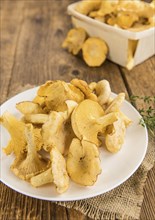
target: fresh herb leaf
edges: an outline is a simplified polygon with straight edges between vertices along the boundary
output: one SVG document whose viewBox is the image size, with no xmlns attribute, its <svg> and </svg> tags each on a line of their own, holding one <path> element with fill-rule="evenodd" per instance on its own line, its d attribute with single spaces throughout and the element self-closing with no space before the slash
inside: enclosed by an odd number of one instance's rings
<svg viewBox="0 0 155 220">
<path fill-rule="evenodd" d="M 138 109 L 138 110 L 142 117 L 139 123 L 144 127 L 145 125 L 154 137 L 155 135 L 155 96 L 151 97 L 153 96 L 138 96 L 132 95 L 130 98 L 132 104 L 135 105 L 136 105 L 136 101 L 141 100 L 145 103 L 145 108 Z"/>
</svg>

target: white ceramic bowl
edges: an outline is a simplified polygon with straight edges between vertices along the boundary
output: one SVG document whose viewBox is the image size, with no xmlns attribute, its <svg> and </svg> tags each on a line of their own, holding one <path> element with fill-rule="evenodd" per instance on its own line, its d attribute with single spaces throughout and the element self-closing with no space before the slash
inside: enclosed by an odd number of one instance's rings
<svg viewBox="0 0 155 220">
<path fill-rule="evenodd" d="M 146 30 L 138 32 L 134 32 L 127 30 L 122 29 L 118 27 L 111 26 L 91 18 L 85 15 L 81 14 L 75 10 L 75 6 L 79 3 L 78 2 L 72 4 L 68 6 L 68 14 L 72 16 L 72 21 L 74 26 L 77 27 L 81 27 L 85 29 L 89 35 L 89 36 L 93 36 L 98 37 L 104 40 L 107 44 L 109 48 L 109 50 L 108 59 L 122 66 L 126 67 L 128 62 L 128 48 L 129 40 L 134 40 L 138 41 L 136 50 L 134 54 L 133 61 L 133 66 L 139 64 L 150 57 L 155 54 L 155 27 L 150 28 Z"/>
</svg>

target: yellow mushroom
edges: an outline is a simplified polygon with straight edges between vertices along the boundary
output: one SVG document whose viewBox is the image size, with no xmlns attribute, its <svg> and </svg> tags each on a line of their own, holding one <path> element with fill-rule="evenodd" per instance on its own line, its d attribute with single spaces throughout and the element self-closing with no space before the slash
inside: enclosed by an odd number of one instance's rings
<svg viewBox="0 0 155 220">
<path fill-rule="evenodd" d="M 107 103 L 109 99 L 111 94 L 111 90 L 109 82 L 106 80 L 102 80 L 97 83 L 95 88 L 98 99 L 99 104 L 102 106 Z"/>
<path fill-rule="evenodd" d="M 112 0 L 104 0 L 104 2 L 103 0 L 100 8 L 97 12 L 95 18 L 96 16 L 100 16 L 102 17 L 110 14 L 115 12 L 117 7 L 118 2 L 117 0 L 113 1 L 114 0 L 110 1 Z"/>
<path fill-rule="evenodd" d="M 119 111 L 119 117 L 124 121 L 125 127 L 128 127 L 132 122 L 133 121 L 129 118 L 127 117 L 129 116 L 125 115 L 122 111 Z"/>
<path fill-rule="evenodd" d="M 68 189 L 69 185 L 69 177 L 66 168 L 66 163 L 65 159 L 56 147 L 52 147 L 50 152 L 51 166 L 45 171 L 37 175 L 32 177 L 30 180 L 31 185 L 35 187 L 38 187 L 44 185 L 48 183 L 52 183 L 52 182 L 56 185 L 56 189 L 58 193 L 62 193 L 66 191 Z"/>
<path fill-rule="evenodd" d="M 81 49 L 83 44 L 85 40 L 87 35 L 85 30 L 81 28 L 73 28 L 75 29 L 71 29 L 68 33 L 67 36 L 62 45 L 63 48 L 67 48 L 69 52 L 73 54 L 73 55 L 77 55 Z"/>
<path fill-rule="evenodd" d="M 52 168 L 53 181 L 56 186 L 56 189 L 58 193 L 63 193 L 68 189 L 69 185 L 69 177 L 66 168 L 66 161 L 64 157 L 62 155 L 57 148 L 53 147 L 51 150 L 50 155 L 51 156 Z"/>
<path fill-rule="evenodd" d="M 102 40 L 98 38 L 94 37 L 89 37 L 84 43 L 82 47 L 83 58 L 87 65 L 91 67 L 96 67 L 101 65 L 105 60 L 108 52 L 108 48 L 104 40 Z"/>
<path fill-rule="evenodd" d="M 108 17 L 106 23 L 112 26 L 117 26 L 117 22 L 116 15 L 112 15 Z"/>
<path fill-rule="evenodd" d="M 72 129 L 70 120 L 70 116 L 73 110 L 77 104 L 76 102 L 67 100 L 66 103 L 68 107 L 68 110 L 64 112 L 60 112 L 52 111 L 49 116 L 49 120 L 42 126 L 42 135 L 44 143 L 44 148 L 46 151 L 50 151 L 52 147 L 53 146 L 57 148 L 62 154 L 67 154 L 68 149 L 72 139 L 74 136 L 73 130 Z"/>
<path fill-rule="evenodd" d="M 120 2 L 120 3 L 117 9 L 119 10 L 117 11 L 121 11 L 135 13 L 137 14 L 137 16 L 141 17 L 145 17 L 147 18 L 152 17 L 155 13 L 153 5 L 151 4 L 145 3 L 147 2 L 140 1 L 134 0 L 136 1 L 124 1 Z"/>
<path fill-rule="evenodd" d="M 25 134 L 27 145 L 27 153 L 20 154 L 20 157 L 16 158 L 11 166 L 11 169 L 15 175 L 22 179 L 28 180 L 29 179 L 33 176 L 34 176 L 44 171 L 49 168 L 50 163 L 46 158 L 46 160 L 41 157 L 37 152 L 35 142 L 34 132 L 33 129 L 34 129 L 32 125 L 31 124 L 27 124 L 25 128 Z"/>
<path fill-rule="evenodd" d="M 109 131 L 108 134 L 105 135 L 105 143 L 106 147 L 110 152 L 114 153 L 118 152 L 121 148 L 124 142 L 125 137 L 125 133 L 126 129 L 125 128 L 125 124 L 122 118 L 118 118 L 118 120 L 114 122 L 110 129 L 110 133 Z"/>
<path fill-rule="evenodd" d="M 74 79 L 69 83 L 73 84 L 73 85 L 81 90 L 85 96 L 86 99 L 90 99 L 96 101 L 97 101 L 97 97 L 92 91 L 89 87 L 87 83 L 85 81 L 78 79 Z"/>
<path fill-rule="evenodd" d="M 77 11 L 82 14 L 88 15 L 86 14 L 88 14 L 92 11 L 99 9 L 100 6 L 102 1 L 100 0 L 94 0 L 96 1 L 88 0 L 82 0 L 84 1 L 80 1 L 77 5 L 75 9 Z"/>
<path fill-rule="evenodd" d="M 36 128 L 34 127 L 33 131 L 35 146 L 36 146 L 36 150 L 39 151 L 42 149 L 43 145 L 43 140 L 41 132 L 41 128 Z"/>
<path fill-rule="evenodd" d="M 37 175 L 32 177 L 30 180 L 31 185 L 35 187 L 39 187 L 46 184 L 53 182 L 52 168 L 51 167 L 49 168 L 45 171 Z"/>
<path fill-rule="evenodd" d="M 132 12 L 127 12 L 121 11 L 123 12 L 119 12 L 117 15 L 116 20 L 116 24 L 120 27 L 126 29 L 127 29 L 133 26 L 134 23 L 139 20 L 139 17 L 136 13 Z"/>
<path fill-rule="evenodd" d="M 24 120 L 27 122 L 34 124 L 43 124 L 48 120 L 49 116 L 48 114 L 27 114 L 24 116 Z"/>
<path fill-rule="evenodd" d="M 106 115 L 107 114 L 111 112 L 118 112 L 119 111 L 122 104 L 125 99 L 125 93 L 119 93 L 116 98 L 113 99 L 110 103 L 110 104 L 105 111 Z"/>
<path fill-rule="evenodd" d="M 98 147 L 100 144 L 100 142 L 97 137 L 99 132 L 103 132 L 104 128 L 108 125 L 113 123 L 116 119 L 117 121 L 117 114 L 115 113 L 104 115 L 104 112 L 102 108 L 97 102 L 87 99 L 83 101 L 74 109 L 74 110 L 71 116 L 71 121 L 73 130 L 76 136 L 81 140 L 86 140 L 97 145 Z"/>
<path fill-rule="evenodd" d="M 43 109 L 45 106 L 45 98 L 37 95 L 36 97 L 35 95 L 35 99 L 34 97 L 33 102 L 39 104 Z"/>
<path fill-rule="evenodd" d="M 41 106 L 37 103 L 36 103 L 29 101 L 24 101 L 16 104 L 16 108 L 23 114 L 31 114 L 44 113 L 44 112 Z"/>
<path fill-rule="evenodd" d="M 150 17 L 148 21 L 150 26 L 151 27 L 155 26 L 155 15 L 151 17 Z M 154 2 L 154 4 L 155 4 L 155 3 Z"/>
<path fill-rule="evenodd" d="M 95 82 L 91 82 L 89 85 L 89 87 L 93 93 L 95 91 L 97 83 Z"/>
<path fill-rule="evenodd" d="M 11 141 L 9 143 L 5 149 L 4 147 L 4 151 L 7 155 L 12 153 L 12 151 L 15 155 L 17 157 L 26 150 L 26 146 L 25 129 L 25 123 L 15 118 L 11 113 L 7 112 L 6 112 L 0 117 L 0 121 L 2 124 L 8 131 L 11 137 Z"/>
<path fill-rule="evenodd" d="M 80 141 L 79 139 L 75 138 L 74 138 L 70 146 L 68 155 L 67 160 L 67 170 L 70 177 L 73 181 L 79 184 L 86 186 L 90 186 L 94 184 L 97 180 L 98 175 L 101 173 L 101 168 L 99 156 L 99 152 L 95 144 L 85 141 Z"/>
<path fill-rule="evenodd" d="M 103 23 L 105 23 L 106 20 L 105 17 L 100 16 L 96 16 L 94 19 Z"/>
<path fill-rule="evenodd" d="M 67 100 L 72 100 L 78 103 L 82 101 L 84 98 L 84 94 L 77 88 L 73 85 L 65 82 L 63 81 L 59 81 L 49 81 L 47 82 L 39 88 L 38 93 L 39 96 L 41 96 L 45 97 L 45 102 L 48 109 L 54 111 L 63 111 L 67 110 L 67 106 L 65 102 Z"/>
</svg>

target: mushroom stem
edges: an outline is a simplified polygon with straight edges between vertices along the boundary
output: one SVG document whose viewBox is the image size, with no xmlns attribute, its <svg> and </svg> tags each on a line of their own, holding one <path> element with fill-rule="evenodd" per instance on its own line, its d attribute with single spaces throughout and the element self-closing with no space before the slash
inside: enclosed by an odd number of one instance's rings
<svg viewBox="0 0 155 220">
<path fill-rule="evenodd" d="M 25 116 L 25 120 L 30 123 L 39 124 L 43 124 L 48 120 L 49 116 L 50 115 L 39 113 L 41 114 L 26 114 Z"/>
<path fill-rule="evenodd" d="M 32 186 L 36 187 L 49 183 L 53 182 L 52 169 L 51 167 L 45 171 L 41 173 L 36 176 L 35 176 L 30 179 L 30 184 L 31 182 Z"/>
<path fill-rule="evenodd" d="M 114 112 L 113 112 L 111 113 L 110 113 L 101 117 L 96 120 L 96 124 L 97 123 L 101 125 L 103 125 L 103 127 L 105 127 L 111 124 L 117 120 L 118 118 L 118 113 Z"/>
<path fill-rule="evenodd" d="M 123 103 L 123 102 L 125 98 L 125 93 L 119 93 L 117 97 L 114 99 L 113 100 L 109 106 L 105 111 L 105 115 L 106 114 L 113 112 L 119 111 L 120 108 L 122 103 Z"/>
</svg>

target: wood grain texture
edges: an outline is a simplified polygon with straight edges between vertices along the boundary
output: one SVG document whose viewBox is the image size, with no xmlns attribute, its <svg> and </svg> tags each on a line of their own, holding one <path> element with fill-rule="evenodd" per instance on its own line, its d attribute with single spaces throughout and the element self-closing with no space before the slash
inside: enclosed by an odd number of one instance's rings
<svg viewBox="0 0 155 220">
<path fill-rule="evenodd" d="M 15 59 L 15 53 L 18 41 L 18 37 L 19 37 L 23 19 L 23 8 L 24 2 L 18 2 L 18 5 L 17 3 L 11 1 L 8 5 L 8 2 L 2 1 L 1 4 L 1 33 L 0 37 L 1 41 L 1 48 L 0 59 L 1 63 L 0 68 L 0 76 L 1 82 L 0 91 L 1 97 L 0 99 L 1 103 L 6 99 L 11 78 L 12 72 L 13 67 Z"/>
<path fill-rule="evenodd" d="M 155 184 L 155 167 L 154 165 L 153 169 L 150 170 L 148 174 L 148 176 L 144 190 L 144 200 L 142 206 L 140 218 L 140 220 L 154 220 L 155 218 L 155 186 L 154 188 Z"/>
<path fill-rule="evenodd" d="M 1 102 L 4 102 L 14 89 L 15 90 L 18 86 L 28 84 L 39 85 L 50 79 L 58 79 L 68 81 L 76 77 L 89 81 L 97 81 L 104 78 L 110 82 L 113 91 L 117 93 L 124 91 L 127 96 L 132 94 L 147 95 L 154 95 L 154 79 L 155 75 L 154 68 L 154 57 L 135 68 L 130 72 L 107 60 L 100 68 L 89 68 L 83 61 L 80 56 L 76 57 L 71 55 L 60 47 L 71 25 L 70 17 L 66 13 L 66 8 L 70 1 L 68 0 L 51 1 L 41 0 L 14 0 L 10 1 L 6 0 L 1 2 L 1 70 L 0 68 L 1 76 Z M 50 202 L 34 199 L 23 195 L 14 191 L 1 183 L 0 188 L 1 195 L 0 200 L 0 219 L 12 220 L 13 219 L 32 219 L 73 220 L 89 220 L 91 219 L 74 210 L 70 210 Z M 147 183 L 144 192 L 144 201 L 141 214 L 141 220 L 151 220 L 155 219 L 154 206 L 154 185 L 155 179 L 154 175 L 155 169 L 149 172 Z"/>
<path fill-rule="evenodd" d="M 59 206 L 54 203 L 47 201 L 39 200 L 20 194 L 9 188 L 5 185 L 1 183 L 0 182 L 1 196 L 0 201 L 1 205 L 0 212 L 0 219 L 7 220 L 19 219 L 20 220 L 31 219 L 40 220 L 44 219 L 51 220 L 57 220 L 55 219 L 62 220 L 71 220 L 75 219 L 84 220 L 90 220 L 90 219 L 79 212 L 75 210 L 71 209 L 66 209 L 65 207 Z"/>
<path fill-rule="evenodd" d="M 143 63 L 143 64 L 136 66 L 133 70 L 129 71 L 124 68 L 121 68 L 122 75 L 124 79 L 125 83 L 129 93 L 132 93 L 129 95 L 136 95 L 138 94 L 140 96 L 151 96 L 155 95 L 155 89 L 154 91 L 155 85 L 155 56 L 152 57 L 144 62 Z"/>
</svg>

